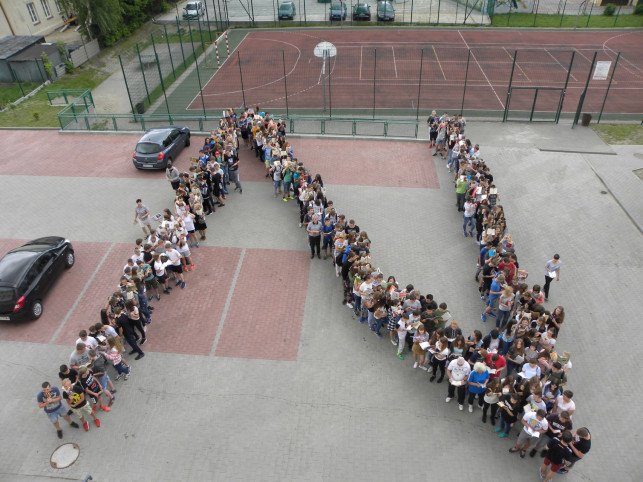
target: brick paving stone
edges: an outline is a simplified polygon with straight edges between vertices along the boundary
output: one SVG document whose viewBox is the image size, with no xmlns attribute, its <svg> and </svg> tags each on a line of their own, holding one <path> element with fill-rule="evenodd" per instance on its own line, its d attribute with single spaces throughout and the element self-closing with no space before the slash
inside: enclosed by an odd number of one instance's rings
<svg viewBox="0 0 643 482">
<path fill-rule="evenodd" d="M 43 315 L 37 320 L 9 324 L 4 321 L 0 326 L 0 339 L 4 340 L 48 343 L 67 314 L 95 268 L 93 261 L 96 257 L 100 259 L 107 248 L 107 243 L 72 242 L 74 248 L 76 259 L 74 266 L 70 269 L 64 271 L 47 295 L 43 303 Z M 9 250 L 20 245 L 24 244 L 25 240 L 12 240 L 2 239 L 0 243 L 0 253 L 4 254 Z"/>
<path fill-rule="evenodd" d="M 308 251 L 296 251 L 247 249 L 245 255 L 215 354 L 219 356 L 293 361 L 297 359 L 300 335 L 308 282 L 308 273 L 311 262 L 322 263 L 319 259 L 311 260 Z"/>
<path fill-rule="evenodd" d="M 0 143 L 3 147 L 3 161 L 0 167 L 0 175 L 61 176 L 86 177 L 136 178 L 147 179 L 164 177 L 164 171 L 144 171 L 135 169 L 130 159 L 140 135 L 120 134 L 99 135 L 95 134 L 61 134 L 53 130 L 32 131 L 4 130 L 0 133 Z M 183 150 L 174 163 L 181 170 L 188 170 L 190 155 L 194 156 L 198 151 L 194 146 Z M 50 149 L 54 144 L 57 149 Z"/>
<path fill-rule="evenodd" d="M 152 317 L 153 322 L 148 328 L 148 341 L 144 346 L 145 351 L 198 354 L 202 355 L 209 354 L 241 250 L 236 248 L 201 247 L 191 250 L 196 269 L 185 274 L 186 288 L 182 289 L 171 284 L 174 288 L 169 296 L 162 294 L 160 302 L 155 299 L 150 303 L 156 308 Z M 73 344 L 79 331 L 100 320 L 100 311 L 105 305 L 109 296 L 117 289 L 122 270 L 133 249 L 132 244 L 115 244 L 79 303 L 55 341 L 59 344 Z M 213 264 L 209 266 L 206 260 L 211 260 Z M 101 258 L 96 256 L 97 262 Z"/>
</svg>

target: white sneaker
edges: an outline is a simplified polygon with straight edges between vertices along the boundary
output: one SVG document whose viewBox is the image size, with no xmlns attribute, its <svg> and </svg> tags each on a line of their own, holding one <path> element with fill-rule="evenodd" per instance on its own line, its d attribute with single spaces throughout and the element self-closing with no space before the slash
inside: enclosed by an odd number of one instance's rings
<svg viewBox="0 0 643 482">
<path fill-rule="evenodd" d="M 449 398 L 448 396 L 445 401 L 447 403 L 449 403 L 451 400 L 450 396 Z"/>
<path fill-rule="evenodd" d="M 395 346 L 398 344 L 392 339 L 390 339 L 391 344 Z"/>
<path fill-rule="evenodd" d="M 460 404 L 458 406 L 460 411 L 462 411 L 464 407 L 462 406 L 464 405 Z"/>
<path fill-rule="evenodd" d="M 299 223 L 299 228 L 301 228 L 302 227 L 302 223 Z"/>
<path fill-rule="evenodd" d="M 429 368 L 423 365 L 420 367 L 420 368 L 425 371 L 429 370 L 427 369 Z"/>
<path fill-rule="evenodd" d="M 418 362 L 415 362 L 413 366 L 413 367 L 415 370 L 418 366 Z"/>
<path fill-rule="evenodd" d="M 470 403 L 469 405 L 468 410 L 471 414 L 473 411 L 473 407 Z"/>
<path fill-rule="evenodd" d="M 349 303 L 347 303 L 346 306 L 351 309 L 353 308 L 353 304 Z"/>
</svg>

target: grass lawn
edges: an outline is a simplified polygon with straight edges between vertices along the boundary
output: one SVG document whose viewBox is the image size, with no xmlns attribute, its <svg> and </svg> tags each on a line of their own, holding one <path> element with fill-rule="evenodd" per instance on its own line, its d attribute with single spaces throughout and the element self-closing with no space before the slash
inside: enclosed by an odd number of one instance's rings
<svg viewBox="0 0 643 482">
<path fill-rule="evenodd" d="M 26 95 L 38 86 L 38 84 L 29 82 L 25 82 L 20 85 L 12 83 L 10 84 L 0 84 L 0 109 L 4 108 L 8 104 L 13 102 L 17 100 L 23 96 L 23 92 Z"/>
<path fill-rule="evenodd" d="M 606 143 L 620 145 L 643 145 L 643 125 L 628 125 L 592 124 L 591 127 Z"/>
<path fill-rule="evenodd" d="M 492 26 L 503 27 L 507 26 L 514 27 L 556 27 L 573 28 L 576 22 L 576 15 L 559 15 L 516 13 L 514 14 L 494 14 L 492 22 Z M 606 16 L 596 13 L 590 16 L 586 15 L 579 16 L 577 26 L 581 28 L 589 27 L 594 28 L 635 27 L 643 27 L 643 15 L 634 15 Z"/>
<path fill-rule="evenodd" d="M 89 62 L 79 68 L 72 74 L 68 74 L 43 89 L 30 99 L 5 112 L 0 115 L 0 127 L 55 127 L 59 126 L 57 114 L 63 107 L 59 106 L 50 106 L 46 94 L 46 90 L 89 88 L 93 89 L 109 76 L 110 72 L 97 67 L 92 67 L 93 62 Z"/>
</svg>

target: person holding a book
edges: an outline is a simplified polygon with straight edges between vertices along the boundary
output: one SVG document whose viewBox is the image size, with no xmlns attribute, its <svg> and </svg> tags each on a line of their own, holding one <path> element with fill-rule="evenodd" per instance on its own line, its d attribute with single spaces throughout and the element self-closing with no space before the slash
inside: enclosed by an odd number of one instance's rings
<svg viewBox="0 0 643 482">
<path fill-rule="evenodd" d="M 555 254 L 553 258 L 546 263 L 545 268 L 546 271 L 545 276 L 545 283 L 543 289 L 545 297 L 544 301 L 548 301 L 550 285 L 551 281 L 555 280 L 560 282 L 560 272 L 562 264 L 560 260 L 559 254 Z"/>
<path fill-rule="evenodd" d="M 532 441 L 536 441 L 541 435 L 547 432 L 548 428 L 548 423 L 546 417 L 547 414 L 545 410 L 541 409 L 535 412 L 526 412 L 521 421 L 523 428 L 518 437 L 516 445 L 508 450 L 511 453 L 519 452 L 521 457 L 524 458 L 529 447 Z"/>
</svg>

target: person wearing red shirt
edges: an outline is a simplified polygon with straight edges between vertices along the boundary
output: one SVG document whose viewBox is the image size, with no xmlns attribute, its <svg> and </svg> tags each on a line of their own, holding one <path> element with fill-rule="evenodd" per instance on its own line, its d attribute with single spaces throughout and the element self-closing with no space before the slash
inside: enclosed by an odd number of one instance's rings
<svg viewBox="0 0 643 482">
<path fill-rule="evenodd" d="M 489 369 L 490 377 L 491 380 L 495 379 L 500 377 L 501 373 L 506 366 L 506 362 L 505 358 L 501 355 L 497 353 L 489 353 L 485 359 L 485 363 Z M 496 370 L 495 372 L 492 370 Z"/>
<path fill-rule="evenodd" d="M 517 272 L 517 267 L 513 262 L 508 254 L 504 254 L 501 261 L 498 266 L 499 272 L 503 272 L 505 268 L 509 268 L 509 273 L 505 277 L 507 283 L 510 284 L 513 278 Z"/>
</svg>

